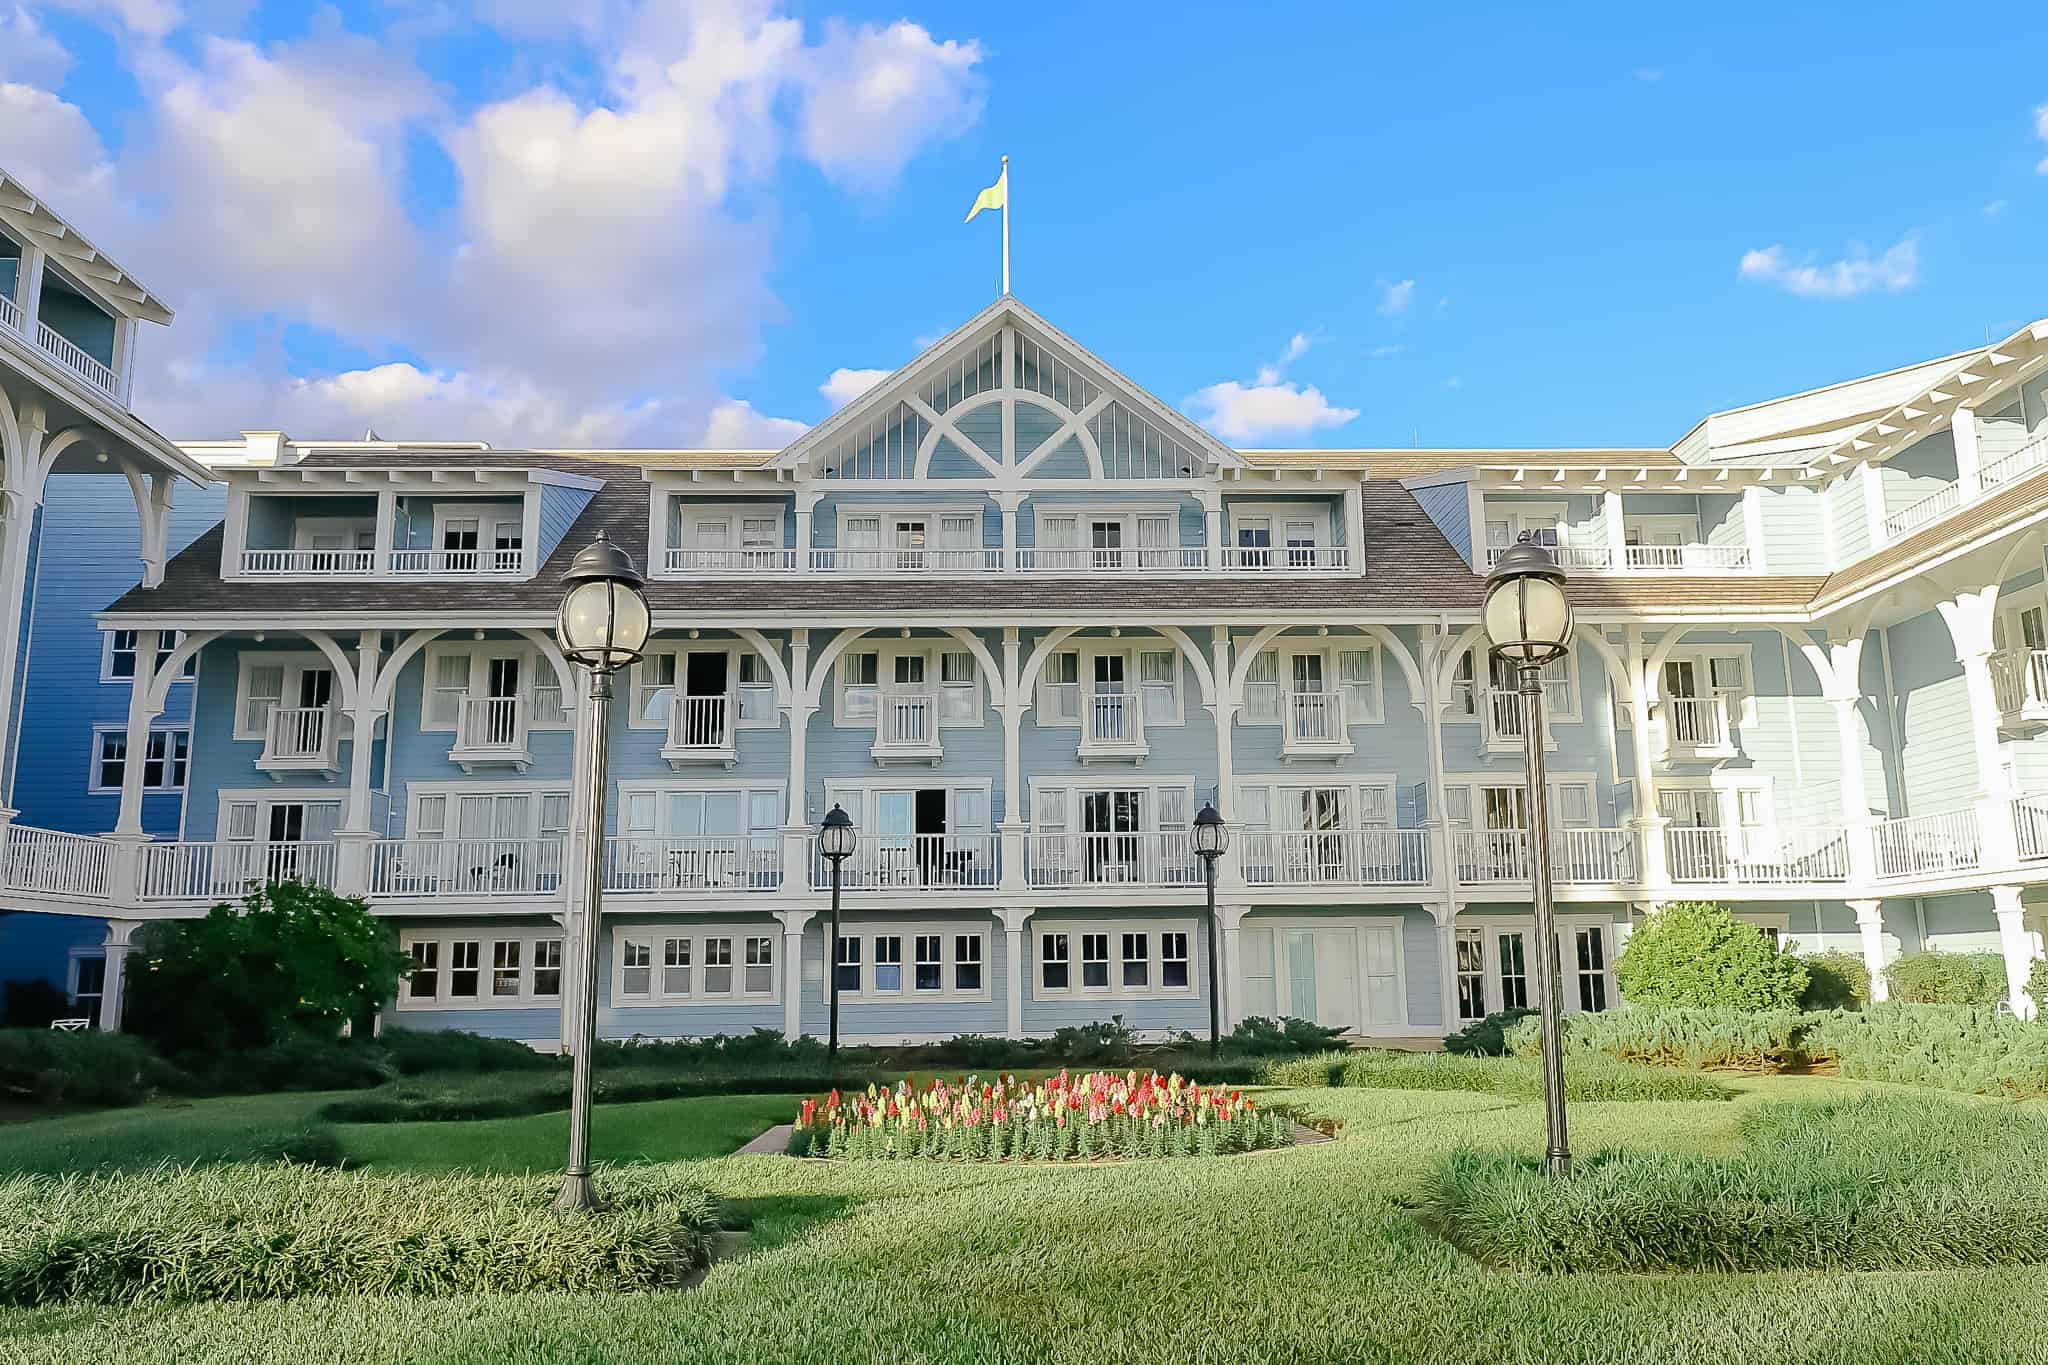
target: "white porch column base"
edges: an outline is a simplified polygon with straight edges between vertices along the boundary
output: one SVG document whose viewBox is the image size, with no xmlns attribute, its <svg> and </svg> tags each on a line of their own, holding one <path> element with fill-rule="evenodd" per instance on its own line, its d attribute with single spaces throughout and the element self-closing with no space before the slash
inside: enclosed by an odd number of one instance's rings
<svg viewBox="0 0 2048 1365">
<path fill-rule="evenodd" d="M 1007 996 L 1006 1037 L 1017 1040 L 1024 1037 L 1023 1013 L 1025 961 L 1025 928 L 1033 911 L 1033 907 L 1004 907 L 996 911 L 1006 934 L 1006 980 Z"/>
<path fill-rule="evenodd" d="M 106 925 L 105 948 L 105 964 L 98 1022 L 99 1028 L 107 1033 L 121 1031 L 125 991 L 125 963 L 132 946 L 133 935 L 143 925 L 137 920 L 109 920 Z"/>
<path fill-rule="evenodd" d="M 2025 992 L 2025 985 L 2036 955 L 2032 936 L 2026 928 L 2020 886 L 1996 886 L 1991 889 L 1999 935 L 2001 954 L 2004 960 L 2008 982 L 2008 999 L 2016 1015 L 2024 1019 L 2036 1018 L 2038 1003 Z"/>
<path fill-rule="evenodd" d="M 1882 974 L 1886 963 L 1881 912 L 1882 901 L 1865 899 L 1848 901 L 1849 908 L 1854 912 L 1861 939 L 1865 964 L 1871 978 L 1871 997 L 1873 1002 L 1882 1002 L 1888 998 L 1888 987 Z"/>
<path fill-rule="evenodd" d="M 809 921 L 817 912 L 810 910 L 786 910 L 775 912 L 783 928 L 784 1004 L 784 1036 L 786 1041 L 794 1041 L 803 1036 L 802 1020 L 802 955 L 803 935 Z"/>
<path fill-rule="evenodd" d="M 1459 908 L 1455 902 L 1428 906 L 1437 926 L 1439 955 L 1439 979 L 1442 1031 L 1446 1036 L 1463 1026 L 1458 1010 L 1456 958 L 1456 919 Z"/>
<path fill-rule="evenodd" d="M 372 830 L 340 829 L 335 831 L 336 851 L 335 893 L 349 897 L 367 897 L 371 889 L 371 847 L 377 836 Z"/>
<path fill-rule="evenodd" d="M 1241 924 L 1251 908 L 1246 905 L 1219 905 L 1217 911 L 1217 929 L 1221 936 L 1220 950 L 1223 978 L 1219 984 L 1221 991 L 1221 1030 L 1227 1034 L 1242 1020 L 1243 984 L 1241 948 Z"/>
</svg>

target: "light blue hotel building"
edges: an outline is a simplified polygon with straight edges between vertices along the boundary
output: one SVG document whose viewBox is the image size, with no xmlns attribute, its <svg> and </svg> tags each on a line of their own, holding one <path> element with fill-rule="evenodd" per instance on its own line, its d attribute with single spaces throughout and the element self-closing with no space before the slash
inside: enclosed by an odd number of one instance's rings
<svg viewBox="0 0 2048 1365">
<path fill-rule="evenodd" d="M 390 441 L 302 442 L 272 431 L 183 452 L 219 475 L 223 513 L 162 571 L 97 614 L 107 728 L 133 754 L 168 730 L 183 759 L 181 804 L 148 764 L 119 766 L 97 810 L 82 735 L 56 736 L 20 788 L 4 866 L 13 917 L 89 915 L 102 925 L 83 1005 L 116 1027 L 129 936 L 150 919 L 195 914 L 263 877 L 299 876 L 370 898 L 416 964 L 386 1023 L 469 1029 L 555 1047 L 581 913 L 565 875 L 594 847 L 604 869 L 599 1026 L 607 1037 L 824 1030 L 827 965 L 840 976 L 846 1035 L 871 1041 L 1034 1033 L 1113 1015 L 1152 1033 L 1207 1025 L 1206 941 L 1189 819 L 1213 799 L 1232 826 L 1218 913 L 1224 1017 L 1300 1014 L 1369 1038 L 1431 1038 L 1533 994 L 1518 717 L 1487 661 L 1476 615 L 1488 559 L 1525 532 L 1553 545 L 1572 573 L 1579 639 L 1548 683 L 1565 1001 L 1574 1010 L 1614 1003 L 1613 963 L 1635 922 L 1660 900 L 1715 898 L 1785 938 L 1886 959 L 1924 947 L 1997 949 L 2019 983 L 2039 949 L 2048 855 L 2047 321 L 1988 347 L 1709 417 L 1664 450 L 1246 451 L 1229 448 L 1007 295 L 783 451 L 534 451 Z M 550 639 L 561 570 L 602 529 L 648 569 L 657 637 L 618 689 L 605 829 L 571 825 L 576 678 Z M 840 941 L 825 942 L 826 870 L 813 831 L 834 803 L 857 822 Z"/>
</svg>

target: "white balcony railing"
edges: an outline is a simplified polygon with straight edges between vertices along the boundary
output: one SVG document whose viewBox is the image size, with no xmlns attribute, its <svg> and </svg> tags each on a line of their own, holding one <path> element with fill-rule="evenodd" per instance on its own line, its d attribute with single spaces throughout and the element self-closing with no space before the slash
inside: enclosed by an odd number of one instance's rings
<svg viewBox="0 0 2048 1365">
<path fill-rule="evenodd" d="M 1730 732 L 1726 699 L 1719 695 L 1707 697 L 1672 697 L 1661 700 L 1658 705 L 1665 722 L 1665 737 L 1667 748 L 1673 751 L 1720 751 L 1728 748 Z"/>
<path fill-rule="evenodd" d="M 526 752 L 528 728 L 527 702 L 525 697 L 478 697 L 466 696 L 461 699 L 458 721 L 456 749 L 469 754 L 520 754 Z"/>
<path fill-rule="evenodd" d="M 1983 842 L 1977 808 L 1967 807 L 1929 815 L 1895 818 L 1878 823 L 1874 828 L 1878 877 L 1885 878 L 1928 876 L 1974 871 L 1983 864 Z"/>
<path fill-rule="evenodd" d="M 1425 829 L 1368 828 L 1314 831 L 1256 831 L 1244 833 L 1235 849 L 1245 881 L 1254 886 L 1337 885 L 1424 885 L 1430 881 L 1429 836 Z"/>
<path fill-rule="evenodd" d="M 1083 757 L 1096 756 L 1127 757 L 1144 755 L 1147 751 L 1141 698 L 1135 691 L 1107 692 L 1097 691 L 1080 696 L 1081 728 L 1079 754 Z"/>
<path fill-rule="evenodd" d="M 1350 747 L 1343 693 L 1339 691 L 1299 691 L 1285 694 L 1283 701 L 1283 754 L 1294 754 L 1306 752 L 1347 752 Z"/>
<path fill-rule="evenodd" d="M 721 759 L 733 756 L 735 752 L 732 718 L 733 700 L 727 695 L 675 695 L 670 706 L 666 739 L 663 748 L 663 755 Z"/>
<path fill-rule="evenodd" d="M 2022 861 L 2048 859 L 2048 794 L 2035 793 L 2018 796 L 2011 804 L 2017 854 Z"/>
<path fill-rule="evenodd" d="M 62 899 L 105 900 L 111 893 L 112 852 L 116 845 L 113 840 L 13 824 L 7 828 L 4 857 L 0 862 L 0 877 L 7 890 L 39 894 Z"/>
<path fill-rule="evenodd" d="M 118 378 L 108 366 L 86 352 L 44 322 L 39 321 L 36 330 L 36 341 L 44 351 L 109 396 L 118 398 L 120 394 Z"/>
<path fill-rule="evenodd" d="M 1993 656 L 1989 662 L 1994 691 L 2001 714 L 2008 720 L 2023 718 L 2048 718 L 2048 650 L 2009 650 Z"/>
<path fill-rule="evenodd" d="M 1779 825 L 1766 828 L 1737 829 L 1679 826 L 1664 830 L 1668 873 L 1672 882 L 1747 885 L 1779 885 L 1845 882 L 1850 874 L 1847 836 L 1840 826 L 1791 827 Z"/>
<path fill-rule="evenodd" d="M 1606 571 L 1612 568 L 1612 556 L 1608 545 L 1564 544 L 1548 544 L 1541 547 L 1548 551 L 1561 568 L 1568 570 Z M 1495 566 L 1513 545 L 1489 545 L 1486 551 L 1486 565 L 1489 569 Z"/>
<path fill-rule="evenodd" d="M 1935 521 L 1960 507 L 1964 500 L 1962 485 L 1958 482 L 1949 484 L 1929 495 L 1886 517 L 1882 526 L 1887 539 L 1895 539 Z"/>
<path fill-rule="evenodd" d="M 20 308 L 11 296 L 0 293 L 0 325 L 17 332 L 21 330 L 23 315 Z"/>
<path fill-rule="evenodd" d="M 1985 464 L 1980 471 L 1980 485 L 1986 491 L 2014 481 L 2048 465 L 2048 432 L 2027 442 L 2008 454 Z"/>
<path fill-rule="evenodd" d="M 1086 574 L 1148 574 L 1198 571 L 1207 567 L 1207 550 L 1201 546 L 1117 548 L 1020 547 L 1016 552 L 1017 571 L 1028 573 Z"/>
<path fill-rule="evenodd" d="M 366 549 L 244 549 L 241 558 L 241 573 L 251 576 L 349 576 L 370 574 L 374 566 L 374 552 Z"/>
<path fill-rule="evenodd" d="M 271 707 L 266 724 L 264 747 L 258 761 L 260 766 L 331 767 L 334 761 L 337 724 L 333 706 Z"/>
<path fill-rule="evenodd" d="M 1554 831 L 1552 841 L 1552 877 L 1556 882 L 1572 884 L 1610 884 L 1637 880 L 1636 842 L 1631 830 L 1571 828 Z M 1469 885 L 1527 882 L 1532 876 L 1529 833 L 1522 829 L 1454 830 L 1452 845 L 1458 882 Z"/>
<path fill-rule="evenodd" d="M 518 547 L 464 550 L 432 549 L 393 549 L 389 557 L 390 572 L 400 575 L 445 576 L 517 576 L 524 571 L 524 550 Z"/>
<path fill-rule="evenodd" d="M 871 750 L 876 757 L 936 757 L 941 753 L 937 692 L 927 688 L 885 688 L 878 693 L 876 708 L 876 737 Z"/>
<path fill-rule="evenodd" d="M 840 873 L 842 890 L 990 888 L 998 885 L 1000 836 L 979 832 L 933 834 L 865 835 L 857 837 L 855 849 L 841 864 Z M 813 846 L 811 877 L 812 889 L 829 889 L 831 876 L 830 862 Z"/>
<path fill-rule="evenodd" d="M 370 845 L 369 894 L 373 897 L 396 899 L 459 897 L 472 898 L 553 896 L 563 889 L 564 842 L 561 838 L 495 839 L 379 839 Z"/>
<path fill-rule="evenodd" d="M 811 572 L 855 576 L 937 575 L 979 574 L 1001 572 L 1005 553 L 999 548 L 954 548 L 900 547 L 892 548 L 826 548 L 810 550 L 807 563 Z"/>
<path fill-rule="evenodd" d="M 1659 545 L 1634 545 L 1625 547 L 1626 567 L 1633 571 L 1664 573 L 1737 572 L 1749 569 L 1752 565 L 1751 551 L 1747 545 L 1694 543 L 1673 546 Z"/>
<path fill-rule="evenodd" d="M 701 836 L 616 836 L 606 839 L 605 886 L 606 892 L 645 893 L 708 891 L 774 891 L 781 886 L 781 842 L 778 834 L 759 833 L 743 835 Z"/>
<path fill-rule="evenodd" d="M 1222 553 L 1222 565 L 1225 570 L 1235 572 L 1342 572 L 1352 567 L 1349 546 L 1299 546 L 1259 547 L 1225 546 Z"/>
<path fill-rule="evenodd" d="M 1189 887 L 1202 885 L 1203 871 L 1188 831 L 1118 833 L 1032 833 L 1027 836 L 1027 881 L 1037 887 L 1094 886 L 1156 887 Z"/>
<path fill-rule="evenodd" d="M 140 845 L 139 895 L 146 902 L 215 902 L 238 899 L 270 882 L 296 881 L 327 888 L 334 887 L 337 868 L 337 845 L 330 841 L 180 841 Z"/>
<path fill-rule="evenodd" d="M 731 574 L 790 573 L 798 569 L 801 552 L 791 548 L 756 548 L 752 549 L 671 547 L 664 554 L 664 571 L 671 574 Z"/>
</svg>

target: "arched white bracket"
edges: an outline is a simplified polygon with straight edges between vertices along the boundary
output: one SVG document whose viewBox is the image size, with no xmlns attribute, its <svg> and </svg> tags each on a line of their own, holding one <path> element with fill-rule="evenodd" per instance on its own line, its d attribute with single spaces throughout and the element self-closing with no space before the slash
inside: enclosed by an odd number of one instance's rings
<svg viewBox="0 0 2048 1365">
<path fill-rule="evenodd" d="M 1052 631 L 1037 643 L 1023 665 L 1022 672 L 1016 683 L 1016 695 L 1020 698 L 1028 698 L 1034 695 L 1036 680 L 1052 653 L 1080 631 L 1080 626 L 1063 626 Z"/>
<path fill-rule="evenodd" d="M 1267 625 L 1256 632 L 1249 644 L 1244 647 L 1231 667 L 1230 692 L 1234 697 L 1242 694 L 1252 662 L 1265 647 L 1291 627 L 1284 625 Z"/>
<path fill-rule="evenodd" d="M 398 678 L 410 661 L 430 642 L 447 632 L 439 628 L 424 628 L 413 631 L 394 649 L 381 668 L 369 704 L 369 710 L 389 712 Z M 565 697 L 574 694 L 572 689 Z"/>
<path fill-rule="evenodd" d="M 990 695 L 988 704 L 1000 710 L 1008 704 L 1008 685 L 1001 668 L 983 642 L 970 630 L 964 627 L 947 627 L 944 633 L 966 645 L 989 682 Z"/>
<path fill-rule="evenodd" d="M 518 630 L 518 634 L 535 645 L 538 652 L 548 661 L 556 675 L 564 702 L 568 704 L 579 695 L 572 667 L 560 649 L 554 637 L 544 630 L 533 627 L 523 627 Z"/>
<path fill-rule="evenodd" d="M 950 437 L 955 447 L 982 467 L 993 478 L 1001 481 L 1005 475 L 1001 462 L 991 458 L 974 442 L 961 433 L 954 423 L 954 417 L 988 406 L 1001 404 L 1004 392 L 997 389 L 948 409 L 946 414 L 939 413 L 914 392 L 906 393 L 902 398 L 930 427 L 920 442 L 913 470 L 913 477 L 920 480 L 926 478 L 930 461 L 940 439 Z"/>
<path fill-rule="evenodd" d="M 170 687 L 177 682 L 186 662 L 207 645 L 222 637 L 225 632 L 218 630 L 199 630 L 188 633 L 172 650 L 166 658 L 163 666 L 157 670 L 146 699 L 146 709 L 153 715 L 160 715 L 166 705 Z"/>
<path fill-rule="evenodd" d="M 1026 476 L 1058 450 L 1069 437 L 1077 438 L 1081 444 L 1091 476 L 1099 478 L 1105 474 L 1099 446 L 1087 424 L 1115 399 L 1107 391 L 1100 393 L 1080 410 L 1072 411 L 1061 427 L 1017 463 L 1018 476 Z M 1048 406 L 1059 407 L 1056 403 L 1045 400 Z"/>
<path fill-rule="evenodd" d="M 332 663 L 341 694 L 341 705 L 344 710 L 354 711 L 357 705 L 357 685 L 356 670 L 346 654 L 328 632 L 321 630 L 302 630 L 298 632 L 315 645 Z"/>
<path fill-rule="evenodd" d="M 83 427 L 68 427 L 46 437 L 39 459 L 34 491 L 39 501 L 47 479 L 58 458 L 72 446 L 93 438 L 94 433 Z"/>
<path fill-rule="evenodd" d="M 778 649 L 757 629 L 742 627 L 735 630 L 735 635 L 749 644 L 765 661 L 776 689 L 777 707 L 790 705 L 794 699 L 794 691 L 790 675 Z"/>
<path fill-rule="evenodd" d="M 802 704 L 813 710 L 818 709 L 824 679 L 830 674 L 837 660 L 855 641 L 868 635 L 876 628 L 849 627 L 840 631 L 811 662 L 810 675 L 803 688 Z"/>
<path fill-rule="evenodd" d="M 1201 704 L 1213 709 L 1218 700 L 1213 670 L 1208 661 L 1182 627 L 1167 625 L 1156 627 L 1158 633 L 1174 642 L 1181 653 L 1192 665 L 1200 688 Z"/>
<path fill-rule="evenodd" d="M 1632 686 L 1628 668 L 1618 649 L 1605 635 L 1602 630 L 1578 631 L 1575 643 L 1584 643 L 1602 662 L 1616 695 L 1626 698 Z"/>
<path fill-rule="evenodd" d="M 1474 624 L 1467 627 L 1450 641 L 1438 666 L 1438 696 L 1448 696 L 1454 684 L 1458 661 L 1484 637 L 1483 625 Z"/>
<path fill-rule="evenodd" d="M 1420 664 L 1405 644 L 1386 626 L 1375 624 L 1362 624 L 1354 627 L 1359 633 L 1375 640 L 1393 657 L 1401 669 L 1412 699 L 1418 705 L 1423 702 L 1425 690 Z"/>
</svg>

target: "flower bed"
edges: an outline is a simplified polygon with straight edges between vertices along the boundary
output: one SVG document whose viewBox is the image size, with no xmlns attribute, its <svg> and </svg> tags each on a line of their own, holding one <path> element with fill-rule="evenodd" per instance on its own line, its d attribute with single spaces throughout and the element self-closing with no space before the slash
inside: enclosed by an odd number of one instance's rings
<svg viewBox="0 0 2048 1365">
<path fill-rule="evenodd" d="M 1014 1078 L 938 1080 L 919 1090 L 908 1079 L 891 1088 L 805 1100 L 794 1126 L 790 1150 L 795 1155 L 868 1160 L 907 1159 L 978 1161 L 1027 1160 L 1045 1161 L 1224 1155 L 1293 1144 L 1294 1122 L 1288 1115 L 1259 1110 L 1241 1091 L 1225 1086 L 1204 1086 L 1155 1072 L 1091 1073 L 1073 1077 L 1067 1071 L 1038 1083 Z"/>
</svg>

